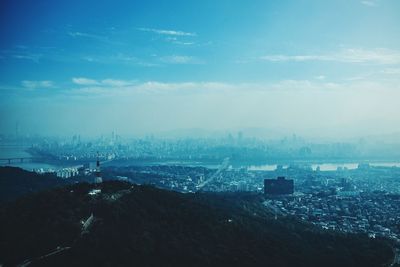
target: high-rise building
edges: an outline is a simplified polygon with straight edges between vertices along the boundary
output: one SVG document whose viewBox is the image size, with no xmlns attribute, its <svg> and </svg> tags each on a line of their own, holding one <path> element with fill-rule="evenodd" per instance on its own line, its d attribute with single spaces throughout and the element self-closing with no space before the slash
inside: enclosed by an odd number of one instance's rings
<svg viewBox="0 0 400 267">
<path fill-rule="evenodd" d="M 285 179 L 285 177 L 279 177 L 276 179 L 264 179 L 264 193 L 268 195 L 278 195 L 293 194 L 294 192 L 294 181 L 291 179 Z"/>
</svg>

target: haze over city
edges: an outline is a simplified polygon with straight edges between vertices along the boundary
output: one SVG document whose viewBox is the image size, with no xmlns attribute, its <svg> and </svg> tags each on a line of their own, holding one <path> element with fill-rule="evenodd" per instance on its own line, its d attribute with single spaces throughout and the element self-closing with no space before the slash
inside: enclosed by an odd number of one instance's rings
<svg viewBox="0 0 400 267">
<path fill-rule="evenodd" d="M 213 133 L 249 129 L 260 129 L 269 137 L 295 133 L 312 138 L 344 138 L 374 135 L 392 135 L 400 132 L 400 36 L 398 28 L 400 24 L 400 1 L 380 0 L 354 1 L 127 1 L 110 2 L 86 1 L 5 1 L 1 2 L 0 29 L 0 133 L 13 135 L 18 124 L 20 134 L 61 135 L 81 134 L 87 136 L 96 136 L 114 131 L 125 136 L 152 134 L 163 134 L 191 129 Z"/>
</svg>

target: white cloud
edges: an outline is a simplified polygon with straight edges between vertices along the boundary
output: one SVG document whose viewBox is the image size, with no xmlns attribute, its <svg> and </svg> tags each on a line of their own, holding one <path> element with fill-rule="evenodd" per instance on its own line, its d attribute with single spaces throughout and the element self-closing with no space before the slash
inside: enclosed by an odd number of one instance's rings
<svg viewBox="0 0 400 267">
<path fill-rule="evenodd" d="M 160 60 L 165 63 L 174 64 L 201 64 L 202 62 L 196 58 L 191 56 L 177 55 L 173 55 L 169 56 L 161 57 Z"/>
<path fill-rule="evenodd" d="M 76 77 L 72 78 L 73 83 L 77 84 L 78 85 L 97 85 L 98 83 L 98 81 L 91 79 L 82 77 L 76 78 L 74 78 Z"/>
<path fill-rule="evenodd" d="M 162 35 L 175 36 L 189 36 L 194 37 L 192 36 L 197 36 L 197 34 L 192 32 L 188 32 L 173 30 L 156 29 L 152 28 L 138 28 L 136 29 L 140 31 L 151 32 Z"/>
<path fill-rule="evenodd" d="M 46 88 L 50 88 L 54 86 L 54 84 L 53 82 L 48 80 L 36 81 L 25 80 L 21 82 L 22 86 L 29 89 Z"/>
<path fill-rule="evenodd" d="M 171 83 L 167 83 L 155 81 L 151 81 L 138 84 L 135 87 L 136 90 L 142 92 L 162 92 L 181 91 L 185 92 L 192 91 L 211 91 L 232 90 L 238 87 L 232 84 L 220 82 L 191 82 Z"/>
<path fill-rule="evenodd" d="M 313 78 L 316 78 L 314 79 L 321 80 L 325 80 L 326 77 L 324 75 L 320 75 Z"/>
<path fill-rule="evenodd" d="M 131 85 L 135 83 L 135 81 L 120 80 L 114 79 L 108 79 L 98 80 L 82 77 L 78 77 L 80 78 L 72 78 L 72 82 L 75 84 L 83 86 L 95 86 L 100 88 L 101 87 L 123 87 Z"/>
<path fill-rule="evenodd" d="M 349 84 L 340 84 L 336 83 L 319 81 L 305 80 L 283 80 L 270 84 L 262 84 L 257 86 L 259 86 L 258 90 L 263 91 L 267 90 L 290 91 L 329 91 L 342 88 L 348 88 Z"/>
<path fill-rule="evenodd" d="M 15 54 L 11 55 L 11 57 L 16 59 L 31 60 L 35 62 L 36 63 L 38 63 L 40 59 L 43 56 L 40 54 L 36 54 L 26 53 L 24 54 Z"/>
<path fill-rule="evenodd" d="M 323 80 L 284 80 L 272 83 L 237 83 L 215 82 L 179 82 L 173 83 L 154 81 L 141 82 L 126 80 L 102 79 L 104 80 L 92 80 L 96 83 L 88 84 L 82 84 L 82 86 L 70 92 L 72 94 L 84 95 L 91 94 L 96 97 L 107 96 L 130 96 L 136 93 L 173 93 L 173 92 L 186 94 L 187 93 L 208 93 L 249 92 L 288 92 L 313 91 L 332 91 L 353 88 L 382 88 L 382 85 L 375 83 L 362 82 L 362 86 L 354 86 L 356 83 L 351 82 L 341 83 L 324 82 Z M 356 84 L 361 84 L 361 81 Z"/>
<path fill-rule="evenodd" d="M 235 83 L 212 81 L 205 81 L 201 82 L 197 81 L 177 82 L 147 81 L 128 80 L 107 78 L 103 79 L 92 79 L 83 77 L 77 78 L 72 78 L 72 82 L 76 85 L 72 90 L 65 90 L 62 92 L 72 96 L 113 97 L 127 98 L 141 94 L 171 94 L 176 95 L 199 94 L 214 94 L 247 93 L 251 94 L 280 92 L 289 95 L 293 93 L 304 92 L 340 92 L 345 91 L 363 93 L 364 91 L 371 90 L 384 93 L 388 90 L 400 89 L 398 79 L 389 79 L 382 76 L 380 79 L 374 76 L 372 80 L 367 78 L 370 76 L 356 77 L 334 81 L 328 81 L 325 75 L 321 75 L 299 80 L 290 79 L 273 82 L 243 83 Z M 396 68 L 386 68 L 379 73 L 393 74 L 397 74 L 400 70 Z"/>
<path fill-rule="evenodd" d="M 128 54 L 117 53 L 119 54 L 113 55 L 108 55 L 102 56 L 94 55 L 90 55 L 82 57 L 82 60 L 92 63 L 113 64 L 121 64 L 134 65 L 146 67 L 156 67 L 160 66 L 159 62 L 154 62 L 151 60 L 144 60 Z"/>
<path fill-rule="evenodd" d="M 286 55 L 267 55 L 260 58 L 263 60 L 274 62 L 291 61 L 302 61 L 321 60 L 327 60 L 329 59 L 324 56 L 308 55 L 296 55 L 292 56 Z"/>
<path fill-rule="evenodd" d="M 377 2 L 375 1 L 368 0 L 364 0 L 364 1 L 359 2 L 364 5 L 369 7 L 373 7 L 377 6 Z"/>
<path fill-rule="evenodd" d="M 186 46 L 193 45 L 196 43 L 194 42 L 187 42 L 175 41 L 174 44 L 182 45 Z"/>
<path fill-rule="evenodd" d="M 14 48 L 10 49 L 0 50 L 0 58 L 9 58 L 21 60 L 30 60 L 36 63 L 39 63 L 39 61 L 43 56 L 43 54 L 39 53 L 35 53 L 30 51 L 29 47 L 21 45 L 16 45 Z"/>
<path fill-rule="evenodd" d="M 107 86 L 122 87 L 131 85 L 134 83 L 131 81 L 120 80 L 110 79 L 105 79 L 100 82 L 101 85 Z"/>
<path fill-rule="evenodd" d="M 94 57 L 90 56 L 87 56 L 83 57 L 83 60 L 90 62 L 97 62 L 98 60 Z"/>
<path fill-rule="evenodd" d="M 69 32 L 68 34 L 73 37 L 81 37 L 94 38 L 99 39 L 97 38 L 102 38 L 102 37 L 97 35 L 81 32 Z"/>
<path fill-rule="evenodd" d="M 369 50 L 363 49 L 345 49 L 335 53 L 314 55 L 269 55 L 261 57 L 261 59 L 266 61 L 273 62 L 284 62 L 291 61 L 295 62 L 316 61 L 327 61 L 347 63 L 363 63 L 386 64 L 400 64 L 400 51 L 380 48 L 378 49 Z"/>
<path fill-rule="evenodd" d="M 74 32 L 68 32 L 68 36 L 69 35 L 74 38 L 85 38 L 90 39 L 108 44 L 115 45 L 120 45 L 124 43 L 118 41 L 112 40 L 107 36 L 98 35 L 96 34 L 82 32 L 76 31 Z"/>
<path fill-rule="evenodd" d="M 195 42 L 189 41 L 182 41 L 178 40 L 178 37 L 174 36 L 170 36 L 164 39 L 166 40 L 166 41 L 174 44 L 186 46 L 193 45 L 195 44 Z"/>
<path fill-rule="evenodd" d="M 128 97 L 136 93 L 164 93 L 181 92 L 179 93 L 211 92 L 232 91 L 250 87 L 253 85 L 238 84 L 238 85 L 220 82 L 186 82 L 170 83 L 155 81 L 140 82 L 129 80 L 116 80 L 112 79 L 94 80 L 83 78 L 78 79 L 90 80 L 93 83 L 80 83 L 81 86 L 72 90 L 68 91 L 68 95 L 85 96 L 91 95 L 93 97 Z"/>
<path fill-rule="evenodd" d="M 381 73 L 395 75 L 400 75 L 400 68 L 387 68 L 389 69 L 385 69 L 381 71 Z"/>
</svg>

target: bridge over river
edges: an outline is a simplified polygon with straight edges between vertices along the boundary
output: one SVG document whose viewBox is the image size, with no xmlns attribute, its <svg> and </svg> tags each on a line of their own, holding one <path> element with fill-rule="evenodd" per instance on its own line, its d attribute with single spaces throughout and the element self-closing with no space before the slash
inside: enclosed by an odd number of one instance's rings
<svg viewBox="0 0 400 267">
<path fill-rule="evenodd" d="M 8 157 L 4 158 L 0 158 L 0 164 L 6 164 L 19 163 L 34 162 L 38 162 L 43 159 L 42 158 L 28 157 Z"/>
</svg>

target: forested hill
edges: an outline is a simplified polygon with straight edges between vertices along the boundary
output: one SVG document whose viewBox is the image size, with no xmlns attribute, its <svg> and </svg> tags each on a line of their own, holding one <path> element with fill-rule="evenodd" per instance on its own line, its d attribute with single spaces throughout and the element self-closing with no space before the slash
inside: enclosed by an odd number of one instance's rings
<svg viewBox="0 0 400 267">
<path fill-rule="evenodd" d="M 50 174 L 39 174 L 32 172 L 26 171 L 22 169 L 14 167 L 0 167 L 0 202 L 13 200 L 23 195 L 34 192 L 40 191 L 54 187 L 67 185 L 71 181 L 63 180 L 58 178 L 54 175 Z"/>
<path fill-rule="evenodd" d="M 26 196 L 2 206 L 0 213 L 0 265 L 11 266 L 24 263 L 30 266 L 281 266 L 350 266 L 387 266 L 392 258 L 392 249 L 383 241 L 370 239 L 365 236 L 321 232 L 310 225 L 301 223 L 289 218 L 274 218 L 261 204 L 262 196 L 255 194 L 213 194 L 209 193 L 185 194 L 157 189 L 150 186 L 140 186 L 119 182 L 106 182 L 101 185 L 102 193 L 95 195 L 88 194 L 96 185 L 82 183 Z"/>
</svg>

